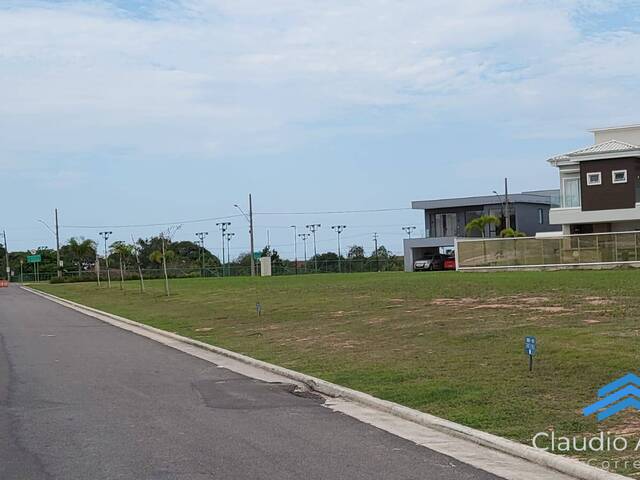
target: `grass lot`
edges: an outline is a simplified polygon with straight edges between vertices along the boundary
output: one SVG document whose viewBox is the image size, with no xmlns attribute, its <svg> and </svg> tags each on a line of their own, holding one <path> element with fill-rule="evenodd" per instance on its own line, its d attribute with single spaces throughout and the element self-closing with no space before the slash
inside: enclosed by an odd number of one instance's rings
<svg viewBox="0 0 640 480">
<path fill-rule="evenodd" d="M 601 424 L 580 414 L 583 407 L 595 401 L 598 388 L 623 374 L 640 370 L 640 270 L 492 273 L 384 273 L 337 275 L 333 274 L 263 278 L 188 279 L 171 281 L 172 297 L 164 298 L 162 281 L 147 282 L 147 293 L 139 295 L 137 282 L 127 282 L 123 293 L 115 282 L 111 290 L 91 284 L 39 285 L 44 291 L 306 373 L 527 444 L 536 432 L 554 429 L 558 435 L 594 434 L 600 429 L 640 437 L 640 417 L 633 413 L 615 416 Z M 523 346 L 525 335 L 537 335 L 539 347 L 533 374 L 529 373 Z M 640 459 L 640 452 L 626 452 L 617 458 Z M 262 316 L 256 316 L 255 301 L 262 303 Z M 618 468 L 631 475 L 632 469 Z"/>
</svg>

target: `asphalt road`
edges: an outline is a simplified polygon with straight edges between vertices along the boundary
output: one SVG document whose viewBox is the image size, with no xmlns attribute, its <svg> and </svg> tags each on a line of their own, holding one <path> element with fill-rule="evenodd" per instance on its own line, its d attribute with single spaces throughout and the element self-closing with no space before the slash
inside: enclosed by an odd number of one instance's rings
<svg viewBox="0 0 640 480">
<path fill-rule="evenodd" d="M 14 287 L 0 290 L 0 480 L 43 480 L 156 479 L 160 480 L 241 479 L 433 479 L 450 480 L 498 478 L 460 462 L 323 407 L 320 399 L 296 396 L 287 385 L 259 382 L 89 317 Z"/>
</svg>

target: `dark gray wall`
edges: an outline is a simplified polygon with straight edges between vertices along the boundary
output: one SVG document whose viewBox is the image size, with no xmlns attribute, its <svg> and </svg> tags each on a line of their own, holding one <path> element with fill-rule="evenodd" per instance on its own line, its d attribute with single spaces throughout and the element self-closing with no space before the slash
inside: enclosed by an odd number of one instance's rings
<svg viewBox="0 0 640 480">
<path fill-rule="evenodd" d="M 562 226 L 549 224 L 549 212 L 550 208 L 548 205 L 532 204 L 525 204 L 521 203 L 515 205 L 516 217 L 516 225 L 518 230 L 523 232 L 528 235 L 532 236 L 539 232 L 560 231 Z M 541 207 L 543 211 L 544 223 L 540 224 L 538 220 L 538 211 Z"/>
</svg>

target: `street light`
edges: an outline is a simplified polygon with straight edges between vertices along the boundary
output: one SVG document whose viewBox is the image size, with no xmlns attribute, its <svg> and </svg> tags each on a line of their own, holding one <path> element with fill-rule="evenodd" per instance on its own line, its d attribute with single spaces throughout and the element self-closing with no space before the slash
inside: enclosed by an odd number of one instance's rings
<svg viewBox="0 0 640 480">
<path fill-rule="evenodd" d="M 227 247 L 228 272 L 229 276 L 231 276 L 230 253 L 230 244 L 229 246 L 230 241 L 235 234 L 236 233 L 230 232 L 226 233 Z"/>
<path fill-rule="evenodd" d="M 298 266 L 297 247 L 297 236 L 298 238 L 297 231 L 297 226 L 293 225 L 289 226 L 294 230 L 294 249 L 295 273 L 298 274 Z"/>
<path fill-rule="evenodd" d="M 317 257 L 316 236 L 316 232 L 321 226 L 321 224 L 310 224 L 305 226 L 307 227 L 305 228 L 309 229 L 312 234 L 313 238 L 314 252 L 314 258 L 315 270 L 317 273 L 318 269 Z"/>
<path fill-rule="evenodd" d="M 107 241 L 110 235 L 114 234 L 113 233 L 112 231 L 105 231 L 103 232 L 99 232 L 99 235 L 103 237 L 104 241 L 104 245 L 105 261 L 107 274 L 108 284 L 109 289 L 111 286 L 110 274 L 109 269 L 109 264 L 107 246 Z"/>
<path fill-rule="evenodd" d="M 226 231 L 231 224 L 231 222 L 219 222 L 215 224 L 220 228 L 221 232 L 222 244 L 222 276 L 224 276 L 225 254 L 225 250 L 224 246 L 225 240 L 225 235 Z"/>
<path fill-rule="evenodd" d="M 341 255 L 340 240 L 340 236 L 343 231 L 347 228 L 346 225 L 335 225 L 330 227 L 337 232 L 337 236 L 338 258 L 338 267 L 340 273 L 341 271 Z"/>
<path fill-rule="evenodd" d="M 409 239 L 410 237 L 411 239 L 411 233 L 417 228 L 414 226 L 405 226 L 401 228 L 407 233 Z"/>
<path fill-rule="evenodd" d="M 205 247 L 204 239 L 208 234 L 208 232 L 198 232 L 195 234 L 200 240 L 200 251 L 201 255 L 202 267 L 201 276 L 204 277 L 205 275 L 205 254 L 204 245 Z"/>
<path fill-rule="evenodd" d="M 304 263 L 305 273 L 307 269 L 307 243 L 306 245 L 307 239 L 312 235 L 309 233 L 302 233 L 297 235 L 303 240 L 304 246 Z"/>
</svg>

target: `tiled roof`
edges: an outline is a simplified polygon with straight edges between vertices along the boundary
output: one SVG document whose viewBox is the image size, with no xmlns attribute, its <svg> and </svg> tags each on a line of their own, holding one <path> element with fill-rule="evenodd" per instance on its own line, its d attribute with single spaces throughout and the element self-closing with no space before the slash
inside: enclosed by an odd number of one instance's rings
<svg viewBox="0 0 640 480">
<path fill-rule="evenodd" d="M 569 160 L 573 158 L 589 155 L 600 154 L 614 153 L 640 150 L 640 146 L 612 139 L 608 141 L 603 142 L 584 148 L 567 153 L 555 156 L 550 159 L 550 161 Z"/>
</svg>

